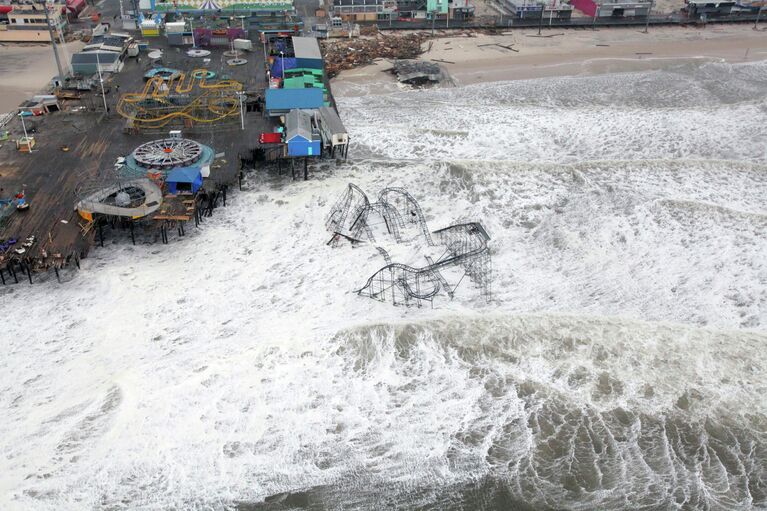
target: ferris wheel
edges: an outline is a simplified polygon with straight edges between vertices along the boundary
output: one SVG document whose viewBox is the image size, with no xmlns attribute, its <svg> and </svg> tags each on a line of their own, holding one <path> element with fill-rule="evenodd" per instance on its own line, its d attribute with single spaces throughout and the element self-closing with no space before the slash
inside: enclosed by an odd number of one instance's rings
<svg viewBox="0 0 767 511">
<path fill-rule="evenodd" d="M 203 150 L 200 144 L 192 140 L 179 138 L 169 138 L 153 141 L 143 144 L 134 150 L 133 156 L 138 164 L 145 168 L 156 169 L 168 169 L 176 167 L 187 166 L 198 161 L 202 155 Z"/>
</svg>

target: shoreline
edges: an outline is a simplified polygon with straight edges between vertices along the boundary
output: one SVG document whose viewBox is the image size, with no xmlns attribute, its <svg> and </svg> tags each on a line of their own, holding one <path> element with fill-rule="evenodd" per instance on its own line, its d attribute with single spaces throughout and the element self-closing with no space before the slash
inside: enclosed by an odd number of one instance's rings
<svg viewBox="0 0 767 511">
<path fill-rule="evenodd" d="M 421 60 L 438 61 L 449 74 L 456 86 L 485 83 L 553 77 L 578 76 L 656 70 L 696 61 L 739 63 L 767 60 L 767 37 L 761 32 L 748 27 L 732 27 L 708 29 L 669 27 L 652 29 L 648 34 L 633 29 L 614 28 L 591 31 L 572 31 L 558 32 L 537 36 L 537 29 L 518 30 L 500 35 L 475 34 L 471 37 L 451 37 L 431 40 L 425 44 Z M 390 61 L 382 59 L 371 65 L 343 71 L 331 81 L 335 96 L 359 96 L 411 90 L 410 86 L 398 83 L 389 70 L 393 66 Z"/>
</svg>

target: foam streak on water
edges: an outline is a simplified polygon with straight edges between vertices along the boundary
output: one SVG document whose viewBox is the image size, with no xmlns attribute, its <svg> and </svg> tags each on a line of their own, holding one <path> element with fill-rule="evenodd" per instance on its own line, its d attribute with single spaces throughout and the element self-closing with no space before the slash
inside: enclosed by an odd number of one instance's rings
<svg viewBox="0 0 767 511">
<path fill-rule="evenodd" d="M 640 74 L 522 82 L 341 100 L 343 116 L 352 128 L 353 154 L 367 155 L 339 168 L 321 168 L 313 181 L 291 183 L 260 175 L 201 228 L 167 246 L 120 242 L 95 251 L 65 286 L 52 282 L 0 288 L 2 352 L 0 371 L 0 509 L 368 509 L 372 508 L 493 509 L 758 509 L 767 506 L 767 358 L 765 352 L 767 313 L 767 169 L 762 131 L 767 119 L 767 68 L 762 64 L 735 66 L 708 64 Z M 373 193 L 388 185 L 408 188 L 421 203 L 433 230 L 462 218 L 480 220 L 490 233 L 495 277 L 490 304 L 464 281 L 454 301 L 438 300 L 434 309 L 398 308 L 351 294 L 384 262 L 373 248 L 328 247 L 322 217 L 350 180 Z"/>
</svg>

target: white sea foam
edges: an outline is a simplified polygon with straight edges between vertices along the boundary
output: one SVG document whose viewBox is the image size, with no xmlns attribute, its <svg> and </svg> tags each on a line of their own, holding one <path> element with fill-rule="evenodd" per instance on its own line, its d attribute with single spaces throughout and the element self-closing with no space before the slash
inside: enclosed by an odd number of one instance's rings
<svg viewBox="0 0 767 511">
<path fill-rule="evenodd" d="M 4 355 L 0 359 L 0 501 L 2 509 L 216 509 L 273 498 L 289 507 L 508 507 L 525 503 L 535 508 L 753 508 L 767 505 L 767 475 L 764 330 L 767 319 L 767 212 L 763 204 L 767 183 L 763 138 L 767 73 L 763 66 L 677 69 L 675 79 L 652 73 L 493 85 L 482 99 L 475 87 L 342 100 L 342 113 L 352 129 L 353 153 L 376 156 L 318 170 L 311 181 L 290 183 L 260 174 L 222 210 L 185 238 L 172 238 L 169 246 L 119 242 L 94 251 L 70 282 L 0 287 Z M 397 308 L 352 294 L 383 263 L 377 252 L 363 248 L 328 247 L 322 216 L 350 180 L 372 192 L 391 185 L 407 187 L 421 203 L 433 230 L 461 218 L 480 220 L 490 233 L 495 277 L 491 303 L 485 303 L 469 285 L 461 284 L 454 301 L 436 300 L 434 309 Z M 680 98 L 681 106 L 621 107 L 620 86 L 683 81 L 711 104 Z M 566 91 L 590 90 L 594 83 L 612 84 L 612 91 L 565 101 Z M 479 127 L 492 134 L 526 129 L 525 135 L 494 139 L 478 151 Z M 720 84 L 730 77 L 741 101 L 723 97 Z M 553 105 L 519 99 L 529 90 Z M 547 126 L 536 113 L 557 122 L 548 137 Z M 393 123 L 418 126 L 391 134 Z M 571 141 L 566 133 L 601 133 Z"/>
<path fill-rule="evenodd" d="M 353 130 L 357 154 L 384 155 L 391 158 L 433 159 L 485 159 L 562 162 L 600 159 L 709 158 L 743 159 L 764 161 L 767 156 L 761 127 L 767 120 L 767 104 L 764 99 L 766 64 L 738 65 L 708 63 L 699 67 L 687 64 L 660 71 L 487 84 L 478 84 L 456 89 L 444 89 L 344 98 L 341 102 L 344 118 Z"/>
</svg>

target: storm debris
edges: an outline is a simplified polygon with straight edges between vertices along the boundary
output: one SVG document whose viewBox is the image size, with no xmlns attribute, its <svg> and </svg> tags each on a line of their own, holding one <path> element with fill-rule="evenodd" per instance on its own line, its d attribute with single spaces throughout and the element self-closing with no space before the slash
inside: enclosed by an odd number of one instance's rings
<svg viewBox="0 0 767 511">
<path fill-rule="evenodd" d="M 423 53 L 422 44 L 429 36 L 424 33 L 418 33 L 403 35 L 384 35 L 379 33 L 376 37 L 338 40 L 323 41 L 323 45 L 326 69 L 329 79 L 335 76 L 341 71 L 371 64 L 376 59 L 384 58 L 389 59 L 414 59 Z"/>
<path fill-rule="evenodd" d="M 392 72 L 396 74 L 399 82 L 415 85 L 423 85 L 429 83 L 439 83 L 449 81 L 449 77 L 440 65 L 436 63 L 417 60 L 396 60 Z"/>
</svg>

